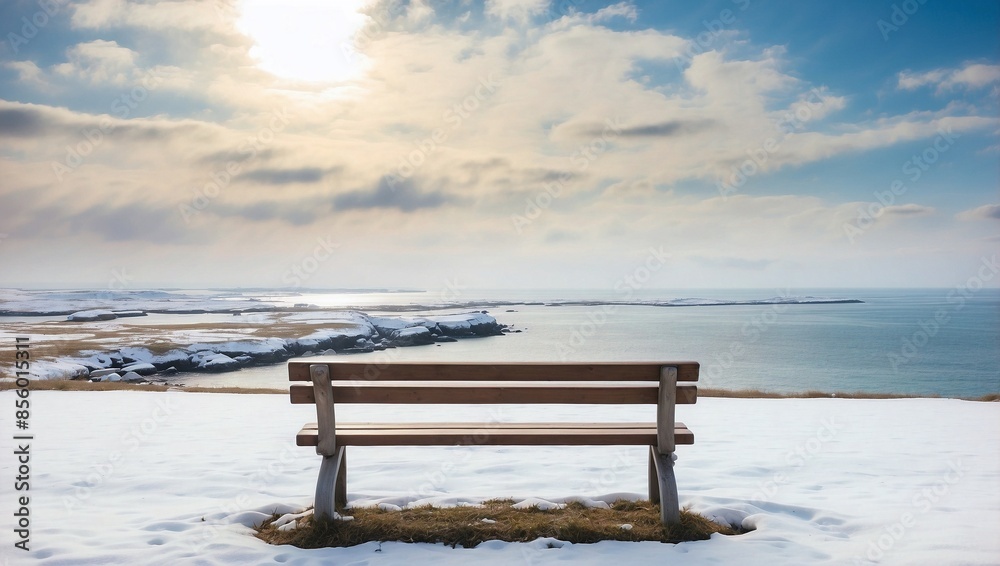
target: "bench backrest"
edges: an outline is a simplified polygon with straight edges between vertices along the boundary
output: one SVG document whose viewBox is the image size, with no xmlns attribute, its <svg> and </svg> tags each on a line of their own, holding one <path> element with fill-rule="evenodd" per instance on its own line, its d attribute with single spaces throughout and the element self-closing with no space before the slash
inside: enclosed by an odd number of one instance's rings
<svg viewBox="0 0 1000 566">
<path fill-rule="evenodd" d="M 657 404 L 663 368 L 676 367 L 675 404 L 691 404 L 697 401 L 698 362 L 617 363 L 446 363 L 398 362 L 379 364 L 307 359 L 289 361 L 289 379 L 293 382 L 311 382 L 310 365 L 326 365 L 336 403 L 464 404 Z M 315 403 L 315 387 L 311 384 L 293 384 L 290 388 L 291 402 L 295 404 Z"/>
<path fill-rule="evenodd" d="M 661 453 L 674 452 L 674 408 L 676 404 L 692 404 L 697 401 L 698 362 L 584 363 L 535 363 L 411 362 L 363 363 L 348 360 L 308 358 L 288 361 L 289 379 L 293 382 L 313 382 L 290 385 L 290 397 L 293 404 L 316 404 L 320 440 L 316 450 L 322 454 L 332 453 L 335 442 L 335 422 L 334 403 L 450 404 L 648 404 L 657 406 L 658 447 Z"/>
</svg>

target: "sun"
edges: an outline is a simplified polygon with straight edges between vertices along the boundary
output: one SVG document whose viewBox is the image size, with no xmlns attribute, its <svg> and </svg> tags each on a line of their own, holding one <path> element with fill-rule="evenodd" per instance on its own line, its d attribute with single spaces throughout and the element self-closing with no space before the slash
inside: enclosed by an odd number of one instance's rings
<svg viewBox="0 0 1000 566">
<path fill-rule="evenodd" d="M 355 37 L 366 23 L 366 16 L 358 11 L 368 0 L 242 0 L 239 5 L 240 13 L 237 28 L 255 42 L 249 53 L 260 69 L 283 78 L 318 83 L 336 83 L 348 81 L 361 75 L 365 64 L 364 57 L 353 49 Z"/>
</svg>

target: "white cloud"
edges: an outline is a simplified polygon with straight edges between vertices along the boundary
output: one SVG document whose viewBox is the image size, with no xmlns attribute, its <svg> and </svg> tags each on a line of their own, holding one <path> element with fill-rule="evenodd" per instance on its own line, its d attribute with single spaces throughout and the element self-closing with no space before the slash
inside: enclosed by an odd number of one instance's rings
<svg viewBox="0 0 1000 566">
<path fill-rule="evenodd" d="M 973 89 L 978 89 L 1000 81 L 1000 65 L 991 65 L 976 63 L 966 63 L 963 67 L 951 69 L 936 69 L 920 73 L 904 71 L 899 73 L 897 87 L 902 90 L 913 90 L 927 86 L 936 85 L 936 90 L 940 93 L 958 88 Z"/>
<path fill-rule="evenodd" d="M 252 42 L 214 18 L 213 6 L 169 1 L 165 18 L 196 40 L 170 60 L 171 66 L 109 40 L 90 41 L 71 48 L 64 63 L 42 68 L 29 61 L 5 64 L 26 80 L 87 90 L 106 84 L 127 84 L 152 69 L 160 69 L 171 100 L 192 101 L 199 113 L 112 121 L 115 129 L 63 183 L 54 181 L 50 167 L 102 117 L 45 106 L 0 106 L 33 135 L 16 137 L 5 127 L 0 134 L 6 195 L 42 185 L 7 231 L 21 238 L 39 218 L 51 219 L 64 237 L 78 228 L 82 240 L 137 237 L 133 258 L 160 257 L 148 239 L 163 238 L 165 248 L 203 239 L 206 251 L 222 256 L 246 252 L 237 241 L 253 241 L 263 257 L 336 230 L 352 262 L 380 256 L 384 271 L 315 279 L 320 284 L 386 285 L 386 269 L 403 278 L 439 261 L 460 276 L 499 262 L 535 275 L 551 263 L 574 264 L 584 284 L 600 284 L 601 274 L 629 271 L 624 251 L 668 244 L 695 279 L 663 281 L 681 286 L 709 284 L 732 268 L 749 273 L 746 284 L 764 284 L 806 265 L 818 275 L 855 272 L 856 257 L 886 258 L 897 250 L 932 246 L 954 252 L 968 242 L 984 242 L 980 222 L 944 227 L 934 209 L 913 204 L 895 206 L 853 246 L 842 231 L 863 203 L 839 203 L 808 196 L 752 196 L 745 191 L 720 199 L 713 182 L 773 138 L 775 145 L 753 186 L 757 191 L 770 191 L 768 171 L 934 137 L 944 128 L 959 133 L 998 127 L 997 118 L 956 107 L 855 122 L 840 117 L 849 95 L 801 79 L 782 48 L 732 47 L 724 34 L 687 64 L 680 79 L 667 83 L 648 67 L 672 63 L 691 43 L 687 38 L 656 29 L 616 30 L 600 25 L 612 18 L 634 19 L 635 6 L 623 3 L 522 29 L 496 24 L 469 31 L 449 28 L 418 2 L 382 21 L 357 47 L 372 64 L 365 75 L 338 91 L 283 81 L 257 69 L 248 54 Z M 188 227 L 177 212 L 240 154 L 241 144 L 266 128 L 274 108 L 289 108 L 289 126 L 268 141 Z M 77 10 L 80 27 L 127 27 L 154 36 L 178 31 L 153 21 L 143 6 L 107 1 L 88 4 Z M 490 15 L 508 22 L 524 22 L 548 9 L 548 2 L 491 2 Z M 146 232 L 106 228 L 117 218 L 94 207 L 114 202 L 113 211 L 168 226 Z M 549 195 L 538 217 L 518 235 L 510 218 Z M 393 193 L 384 186 L 386 175 L 405 172 L 405 182 Z M 197 8 L 216 27 L 205 30 L 186 17 Z M 216 115 L 203 111 L 214 104 L 223 110 Z M 558 196 L 543 192 L 560 182 Z M 162 258 L 184 255 L 166 248 Z M 956 75 L 966 85 L 979 79 Z"/>
<path fill-rule="evenodd" d="M 985 220 L 1000 220 L 1000 204 L 987 204 L 979 207 L 961 212 L 956 215 L 956 218 L 966 221 Z"/>
<path fill-rule="evenodd" d="M 505 20 L 512 20 L 522 24 L 527 23 L 530 19 L 547 11 L 549 4 L 549 0 L 486 0 L 485 9 L 486 13 L 492 16 Z"/>
</svg>

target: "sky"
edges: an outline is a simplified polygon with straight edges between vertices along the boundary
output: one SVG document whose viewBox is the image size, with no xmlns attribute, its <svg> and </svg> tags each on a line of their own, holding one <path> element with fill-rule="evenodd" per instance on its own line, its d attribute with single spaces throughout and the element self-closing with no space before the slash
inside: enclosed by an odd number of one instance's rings
<svg viewBox="0 0 1000 566">
<path fill-rule="evenodd" d="M 616 2 L 561 0 L 266 2 L 246 0 L 95 1 L 21 0 L 0 4 L 0 286 L 21 288 L 282 287 L 311 288 L 611 288 L 632 275 L 646 288 L 996 287 L 1000 225 L 1000 4 L 991 1 L 883 0 L 813 2 L 748 0 Z"/>
</svg>

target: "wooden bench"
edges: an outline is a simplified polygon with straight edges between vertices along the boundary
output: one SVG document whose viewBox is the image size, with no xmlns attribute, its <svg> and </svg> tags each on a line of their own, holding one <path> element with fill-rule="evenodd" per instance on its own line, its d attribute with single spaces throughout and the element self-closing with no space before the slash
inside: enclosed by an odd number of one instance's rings
<svg viewBox="0 0 1000 566">
<path fill-rule="evenodd" d="M 316 404 L 317 422 L 306 424 L 295 436 L 298 446 L 313 446 L 323 458 L 315 492 L 315 516 L 325 519 L 347 504 L 346 446 L 369 446 L 462 445 L 474 438 L 477 445 L 649 445 L 649 500 L 660 505 L 663 524 L 679 522 L 679 505 L 672 462 L 676 444 L 694 444 L 693 434 L 684 424 L 675 421 L 675 405 L 696 403 L 699 364 L 695 362 L 625 363 L 425 363 L 416 362 L 376 364 L 329 358 L 288 361 L 290 382 L 313 382 L 290 385 L 290 397 L 293 404 Z M 443 404 L 656 404 L 656 422 L 642 423 L 580 422 L 556 423 L 337 423 L 334 405 L 341 403 Z"/>
</svg>

